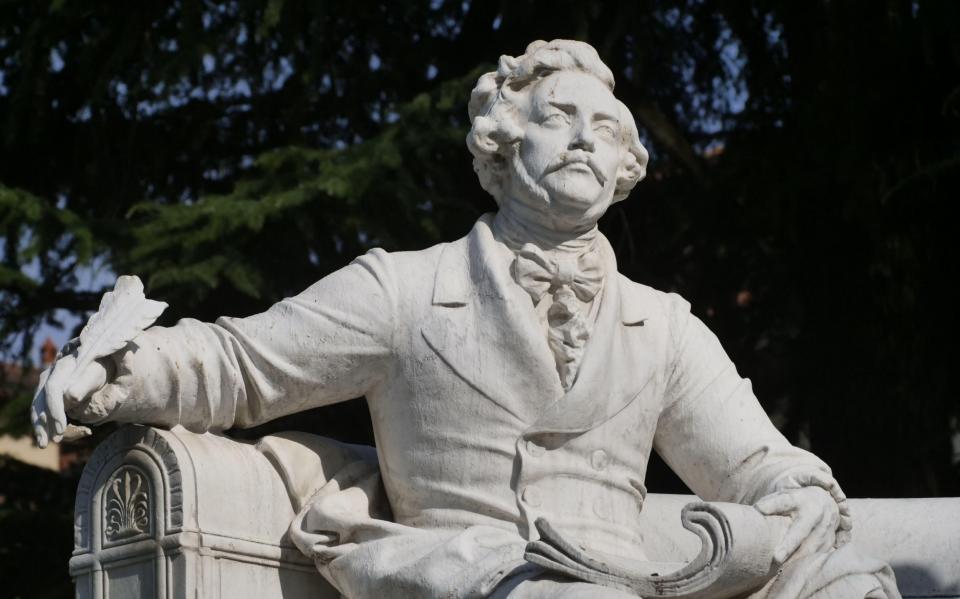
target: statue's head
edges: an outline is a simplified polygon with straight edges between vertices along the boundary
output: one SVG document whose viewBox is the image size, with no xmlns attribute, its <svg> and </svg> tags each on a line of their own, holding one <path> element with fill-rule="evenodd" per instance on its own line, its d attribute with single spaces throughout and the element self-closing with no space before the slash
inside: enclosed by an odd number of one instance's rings
<svg viewBox="0 0 960 599">
<path fill-rule="evenodd" d="M 614 81 L 612 73 L 590 45 L 578 41 L 556 40 L 549 42 L 537 41 L 530 44 L 521 57 L 501 56 L 497 71 L 483 75 L 470 95 L 469 112 L 472 125 L 467 140 L 481 184 L 493 196 L 502 210 L 508 203 L 517 202 L 550 220 L 553 228 L 572 229 L 593 225 L 612 203 L 624 199 L 645 173 L 649 155 L 639 140 L 635 122 L 627 107 L 613 96 Z"/>
</svg>

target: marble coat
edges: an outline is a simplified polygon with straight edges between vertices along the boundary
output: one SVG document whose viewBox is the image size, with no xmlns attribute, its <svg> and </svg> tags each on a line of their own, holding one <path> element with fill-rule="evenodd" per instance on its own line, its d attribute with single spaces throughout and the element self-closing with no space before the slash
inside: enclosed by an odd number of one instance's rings
<svg viewBox="0 0 960 599">
<path fill-rule="evenodd" d="M 531 298 L 510 278 L 487 214 L 464 239 L 415 252 L 371 252 L 262 314 L 208 324 L 187 319 L 170 328 L 154 327 L 141 334 L 119 360 L 117 381 L 102 391 L 114 407 L 107 420 L 183 426 L 196 431 L 252 426 L 286 414 L 366 395 L 378 446 L 378 468 L 358 473 L 355 484 L 379 476 L 389 502 L 379 519 L 342 517 L 343 505 L 303 516 L 317 523 L 337 512 L 326 528 L 340 528 L 318 541 L 318 566 L 331 581 L 347 596 L 483 596 L 503 578 L 529 569 L 522 561 L 523 544 L 534 535 L 533 518 L 546 515 L 560 531 L 599 551 L 647 559 L 638 517 L 646 494 L 644 480 L 651 449 L 655 449 L 694 492 L 706 500 L 751 503 L 774 490 L 797 487 L 811 476 L 835 487 L 828 467 L 813 455 L 793 446 L 775 429 L 753 394 L 749 380 L 740 377 L 718 341 L 679 295 L 661 292 L 619 276 L 611 247 L 600 239 L 608 274 L 597 301 L 601 303 L 576 381 L 565 394 Z"/>
</svg>

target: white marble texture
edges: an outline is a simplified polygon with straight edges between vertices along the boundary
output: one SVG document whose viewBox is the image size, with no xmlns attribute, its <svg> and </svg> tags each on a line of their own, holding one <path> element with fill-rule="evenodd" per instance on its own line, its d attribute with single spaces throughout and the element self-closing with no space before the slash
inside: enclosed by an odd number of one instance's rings
<svg viewBox="0 0 960 599">
<path fill-rule="evenodd" d="M 313 568 L 313 562 L 296 550 L 294 540 L 309 547 L 312 539 L 289 526 L 310 499 L 318 494 L 331 500 L 343 490 L 354 494 L 346 507 L 371 513 L 366 499 L 356 500 L 364 485 L 354 485 L 350 482 L 377 476 L 376 457 L 368 448 L 345 445 L 303 433 L 288 433 L 267 437 L 255 443 L 231 440 L 217 435 L 191 433 L 180 428 L 169 431 L 132 426 L 119 430 L 99 446 L 84 471 L 76 503 L 76 547 L 70 566 L 79 598 L 134 597 L 261 599 L 268 596 L 289 599 L 332 599 L 340 595 Z M 891 564 L 904 599 L 960 599 L 960 498 L 934 499 L 849 499 L 857 524 L 851 541 L 861 552 Z M 682 507 L 699 499 L 693 496 L 648 494 L 640 521 L 648 553 L 660 562 L 680 563 L 692 560 L 701 550 L 700 539 L 680 526 Z M 109 510 L 101 510 L 103 498 L 112 492 L 108 482 L 131 466 L 148 473 L 151 520 L 144 525 L 152 533 L 103 543 Z"/>
<path fill-rule="evenodd" d="M 625 590 L 544 570 L 523 558 L 527 543 L 539 538 L 534 522 L 541 517 L 588 552 L 650 561 L 640 521 L 647 492 L 643 483 L 650 452 L 655 449 L 699 497 L 754 507 L 759 521 L 786 522 L 784 526 L 761 525 L 754 534 L 776 534 L 764 551 L 769 574 L 756 580 L 757 597 L 843 599 L 854 597 L 899 597 L 887 568 L 844 547 L 853 526 L 847 500 L 825 463 L 791 444 L 776 430 L 714 336 L 679 295 L 658 291 L 620 276 L 612 249 L 595 225 L 611 204 L 624 198 L 645 173 L 647 157 L 628 109 L 613 94 L 613 76 L 591 47 L 576 41 L 533 42 L 521 57 L 501 57 L 497 71 L 480 77 L 469 104 L 473 126 L 467 139 L 481 183 L 496 199 L 499 212 L 482 217 L 465 238 L 416 252 L 373 251 L 262 314 L 207 323 L 187 319 L 170 328 L 150 327 L 124 348 L 61 381 L 56 364 L 36 420 L 60 432 L 63 414 L 90 425 L 110 420 L 182 427 L 199 432 L 255 425 L 276 417 L 365 395 L 370 405 L 379 463 L 344 472 L 335 490 L 307 500 L 294 523 L 298 544 L 339 592 L 349 597 L 623 597 Z M 723 597 L 731 590 L 721 585 L 688 596 Z M 820 586 L 799 584 L 821 574 L 829 578 Z"/>
</svg>

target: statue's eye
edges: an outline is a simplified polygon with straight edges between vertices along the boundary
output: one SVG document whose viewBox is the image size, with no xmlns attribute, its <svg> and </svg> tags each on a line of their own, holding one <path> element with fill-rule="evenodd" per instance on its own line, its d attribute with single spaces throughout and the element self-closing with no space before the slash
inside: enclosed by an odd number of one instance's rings
<svg viewBox="0 0 960 599">
<path fill-rule="evenodd" d="M 569 118 L 565 115 L 561 113 L 554 113 L 545 117 L 542 122 L 543 125 L 548 126 L 557 127 L 569 124 Z"/>
<path fill-rule="evenodd" d="M 616 131 L 613 126 L 606 124 L 600 124 L 594 128 L 595 133 L 602 136 L 606 138 L 613 139 L 616 135 Z"/>
</svg>

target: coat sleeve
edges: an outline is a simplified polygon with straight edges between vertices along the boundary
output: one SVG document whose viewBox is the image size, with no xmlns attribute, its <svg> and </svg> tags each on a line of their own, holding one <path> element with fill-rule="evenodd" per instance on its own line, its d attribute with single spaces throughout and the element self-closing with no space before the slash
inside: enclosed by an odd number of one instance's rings
<svg viewBox="0 0 960 599">
<path fill-rule="evenodd" d="M 396 286 L 390 255 L 375 249 L 344 268 L 328 276 L 295 297 L 284 299 L 263 313 L 246 318 L 221 318 L 212 324 L 185 318 L 171 328 L 155 327 L 146 330 L 115 358 L 118 376 L 96 394 L 78 417 L 89 422 L 111 421 L 134 422 L 166 426 L 180 424 L 193 431 L 220 430 L 234 426 L 247 427 L 303 410 L 358 397 L 384 381 L 391 358 Z"/>
<path fill-rule="evenodd" d="M 667 294 L 666 308 L 671 324 L 670 347 L 665 386 L 665 400 L 654 441 L 655 448 L 665 461 L 696 494 L 706 500 L 752 504 L 769 493 L 807 486 L 817 486 L 829 491 L 841 509 L 841 528 L 850 527 L 845 497 L 827 465 L 813 454 L 791 445 L 774 426 L 754 395 L 750 381 L 740 376 L 715 335 L 696 317 L 690 313 L 688 303 L 676 294 Z"/>
</svg>

